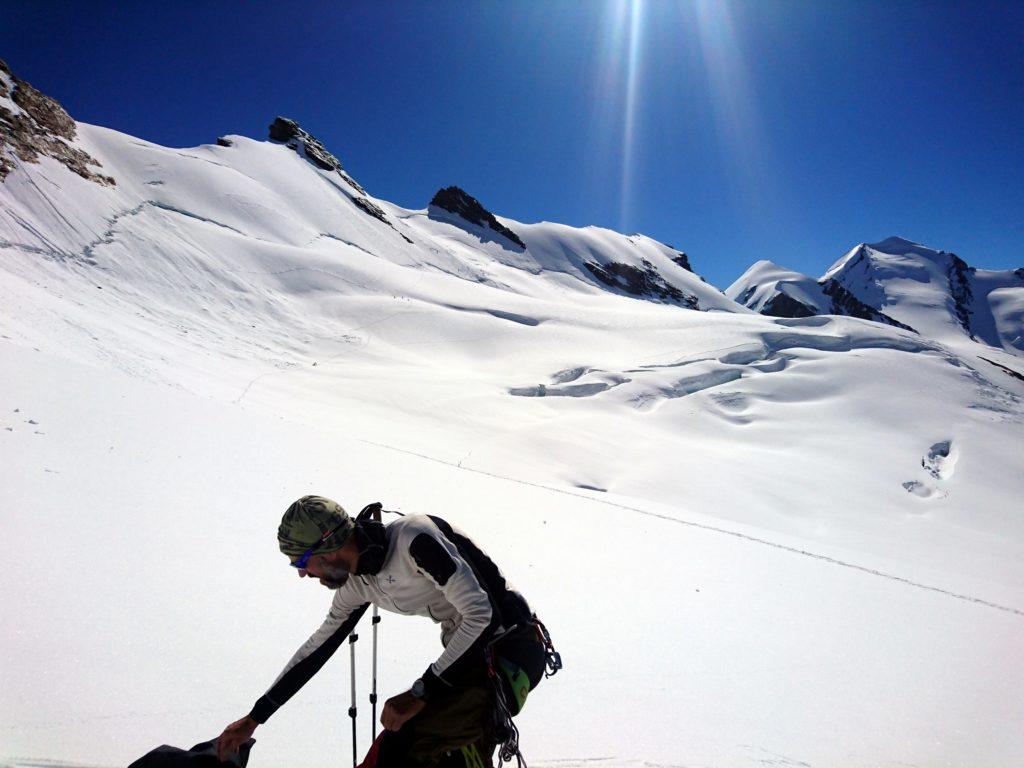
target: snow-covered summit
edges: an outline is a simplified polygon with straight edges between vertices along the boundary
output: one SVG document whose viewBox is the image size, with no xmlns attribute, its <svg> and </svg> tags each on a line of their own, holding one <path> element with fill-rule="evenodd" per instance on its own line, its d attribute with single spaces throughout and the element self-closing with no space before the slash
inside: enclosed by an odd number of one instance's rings
<svg viewBox="0 0 1024 768">
<path fill-rule="evenodd" d="M 958 345 L 968 339 L 1015 355 L 1024 352 L 1024 270 L 990 271 L 974 269 L 955 254 L 893 236 L 872 244 L 861 244 L 851 249 L 817 280 L 766 262 L 758 262 L 725 291 L 728 297 L 762 314 L 780 317 L 802 317 L 825 314 L 846 314 L 913 330 L 924 337 Z"/>
<path fill-rule="evenodd" d="M 762 314 L 776 317 L 795 318 L 832 314 L 855 317 L 909 330 L 914 330 L 873 307 L 860 301 L 835 280 L 827 277 L 817 280 L 798 272 L 780 267 L 769 261 L 758 261 L 725 291 L 726 296 Z"/>
<path fill-rule="evenodd" d="M 273 245 L 321 250 L 346 246 L 403 267 L 432 270 L 516 294 L 537 295 L 550 291 L 550 283 L 576 294 L 609 293 L 675 305 L 684 309 L 742 311 L 692 272 L 684 254 L 648 238 L 548 223 L 528 224 L 494 216 L 468 194 L 454 187 L 441 190 L 424 210 L 408 210 L 372 196 L 346 172 L 334 154 L 295 121 L 279 116 L 270 127 L 269 142 L 224 135 L 214 144 L 184 149 L 165 148 L 107 129 L 76 123 L 54 103 L 65 119 L 54 130 L 73 143 L 73 151 L 99 164 L 120 183 L 114 190 L 74 183 L 37 186 L 36 177 L 52 177 L 53 170 L 36 156 L 5 150 L 5 167 L 18 168 L 0 188 L 6 200 L 0 235 L 10 248 L 85 263 L 92 261 L 94 251 L 118 229 L 144 227 L 161 248 L 190 250 L 197 242 L 189 236 L 182 242 L 182 224 L 220 230 L 216 235 L 251 241 L 244 258 Z M 298 269 L 310 255 L 290 251 L 281 267 Z M 202 249 L 206 258 L 222 259 L 232 249 Z"/>
<path fill-rule="evenodd" d="M 822 298 L 820 288 L 815 280 L 806 275 L 780 266 L 769 260 L 758 260 L 744 274 L 725 290 L 725 295 L 741 304 L 762 314 L 781 317 L 806 317 L 827 312 L 827 307 Z"/>
<path fill-rule="evenodd" d="M 943 252 L 925 246 L 921 244 L 899 236 L 892 236 L 873 244 L 868 244 L 870 248 L 875 250 L 893 254 L 907 254 L 912 253 L 923 256 L 934 257 L 939 255 Z"/>
<path fill-rule="evenodd" d="M 924 336 L 955 344 L 967 339 L 1018 355 L 1024 354 L 1024 272 L 977 270 L 952 252 L 930 248 L 898 237 L 891 237 L 874 244 L 862 244 L 850 250 L 825 273 L 823 280 L 835 280 L 859 300 L 914 328 Z"/>
</svg>

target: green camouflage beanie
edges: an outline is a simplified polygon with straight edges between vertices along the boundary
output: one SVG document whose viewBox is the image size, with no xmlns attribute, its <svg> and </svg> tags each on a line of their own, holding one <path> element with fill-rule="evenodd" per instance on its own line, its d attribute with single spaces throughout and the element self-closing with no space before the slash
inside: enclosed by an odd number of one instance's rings
<svg viewBox="0 0 1024 768">
<path fill-rule="evenodd" d="M 307 495 L 294 502 L 285 512 L 278 530 L 279 549 L 285 554 L 291 556 L 300 556 L 320 541 L 323 535 L 336 528 L 339 529 L 316 549 L 316 553 L 326 553 L 340 549 L 354 529 L 355 523 L 338 503 L 324 497 L 313 495 Z"/>
</svg>

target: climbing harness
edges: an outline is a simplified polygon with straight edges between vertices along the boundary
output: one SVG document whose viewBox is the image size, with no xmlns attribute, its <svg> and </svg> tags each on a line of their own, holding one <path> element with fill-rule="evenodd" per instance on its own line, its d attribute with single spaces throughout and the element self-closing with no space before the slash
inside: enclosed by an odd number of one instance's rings
<svg viewBox="0 0 1024 768">
<path fill-rule="evenodd" d="M 507 632 L 489 644 L 484 652 L 489 677 L 492 683 L 495 699 L 490 718 L 490 729 L 499 749 L 499 768 L 505 763 L 516 759 L 517 768 L 528 768 L 519 746 L 519 732 L 512 718 L 521 711 L 530 690 L 530 681 L 524 670 L 511 662 L 494 655 L 494 644 L 509 633 Z M 530 620 L 536 631 L 538 640 L 543 645 L 545 654 L 544 678 L 554 676 L 562 667 L 561 655 L 554 649 L 550 634 L 542 622 L 534 614 Z M 507 692 L 511 690 L 514 699 L 509 701 Z M 501 678 L 508 682 L 508 691 Z M 508 631 L 516 630 L 515 625 Z"/>
</svg>

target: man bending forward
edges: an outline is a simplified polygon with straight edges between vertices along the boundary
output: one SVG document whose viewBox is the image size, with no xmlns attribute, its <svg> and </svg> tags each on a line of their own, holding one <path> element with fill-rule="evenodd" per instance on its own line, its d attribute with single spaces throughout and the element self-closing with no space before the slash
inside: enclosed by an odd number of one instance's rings
<svg viewBox="0 0 1024 768">
<path fill-rule="evenodd" d="M 370 506 L 355 521 L 335 502 L 320 496 L 305 496 L 287 508 L 278 531 L 279 546 L 301 577 L 314 577 L 335 594 L 324 624 L 297 651 L 267 693 L 258 699 L 250 714 L 227 727 L 217 741 L 218 755 L 224 760 L 322 667 L 349 635 L 371 602 L 390 612 L 425 616 L 441 624 L 443 652 L 406 691 L 386 700 L 380 720 L 385 730 L 372 750 L 377 768 L 432 768 L 452 754 L 456 765 L 480 762 L 488 766 L 494 746 L 509 735 L 509 718 L 519 712 L 527 695 L 542 679 L 550 657 L 553 672 L 561 664 L 525 599 L 510 587 L 492 560 L 467 537 L 437 516 L 403 516 L 386 526 L 369 518 Z"/>
</svg>

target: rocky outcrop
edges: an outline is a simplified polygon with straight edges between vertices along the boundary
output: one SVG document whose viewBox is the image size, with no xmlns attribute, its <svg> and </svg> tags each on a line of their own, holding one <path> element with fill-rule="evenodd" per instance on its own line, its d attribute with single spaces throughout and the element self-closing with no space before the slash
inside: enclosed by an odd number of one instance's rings
<svg viewBox="0 0 1024 768">
<path fill-rule="evenodd" d="M 360 210 L 385 224 L 393 229 L 397 230 L 382 209 L 368 199 L 363 197 L 353 197 L 352 201 Z M 399 232 L 405 241 L 411 244 L 413 241 L 404 234 Z"/>
<path fill-rule="evenodd" d="M 225 147 L 230 147 L 234 146 L 234 142 L 230 139 L 223 136 L 217 137 L 216 143 L 218 146 Z"/>
<path fill-rule="evenodd" d="M 377 219 L 383 223 L 390 225 L 385 213 L 381 208 L 366 198 L 360 197 L 352 197 L 353 203 L 365 213 Z"/>
<path fill-rule="evenodd" d="M 335 172 L 350 186 L 363 195 L 368 194 L 342 167 L 339 160 L 317 139 L 299 126 L 295 121 L 278 116 L 269 127 L 269 136 L 271 140 L 284 143 L 314 165 L 324 170 Z M 364 196 L 351 196 L 352 203 L 364 213 L 398 231 L 382 209 Z M 398 232 L 406 242 L 413 243 L 406 235 Z"/>
<path fill-rule="evenodd" d="M 973 295 L 970 278 L 975 270 L 954 254 L 950 254 L 951 258 L 947 273 L 949 284 L 949 291 L 954 303 L 954 310 L 960 324 L 966 333 L 973 339 L 974 335 L 971 326 L 971 320 Z"/>
<path fill-rule="evenodd" d="M 883 323 L 917 333 L 915 329 L 898 321 L 893 318 L 861 301 L 835 279 L 828 278 L 820 283 L 824 294 L 830 298 L 832 303 L 830 314 L 844 315 Z"/>
<path fill-rule="evenodd" d="M 316 166 L 324 170 L 337 172 L 352 188 L 365 195 L 366 191 L 343 169 L 339 160 L 317 139 L 299 126 L 297 122 L 284 117 L 278 116 L 269 127 L 269 139 L 284 143 Z"/>
<path fill-rule="evenodd" d="M 686 253 L 681 251 L 677 251 L 677 256 L 671 258 L 671 260 L 675 263 L 688 271 L 693 272 L 689 259 Z"/>
<path fill-rule="evenodd" d="M 80 148 L 72 145 L 76 136 L 76 123 L 57 101 L 47 96 L 13 74 L 5 62 L 0 61 L 0 183 L 15 168 L 13 157 L 27 163 L 36 163 L 41 155 L 52 158 L 83 178 L 105 185 L 116 185 L 115 181 L 111 176 L 98 173 L 90 167 L 101 168 L 101 163 Z"/>
<path fill-rule="evenodd" d="M 431 201 L 429 205 L 459 216 L 466 221 L 481 227 L 489 229 L 503 236 L 513 243 L 524 249 L 526 245 L 514 231 L 498 222 L 494 215 L 484 208 L 480 202 L 461 189 L 455 186 L 439 189 Z"/>
<path fill-rule="evenodd" d="M 706 279 L 695 272 L 692 267 L 687 254 L 684 252 L 676 250 L 671 244 L 666 244 L 668 248 L 672 249 L 678 255 L 671 257 L 671 261 L 690 272 L 700 279 L 703 283 L 708 284 Z M 725 293 L 720 289 L 718 289 L 720 293 Z"/>
<path fill-rule="evenodd" d="M 658 299 L 664 301 L 676 301 L 691 309 L 699 309 L 698 299 L 694 296 L 686 294 L 677 287 L 665 280 L 650 261 L 642 259 L 643 269 L 629 264 L 616 262 L 600 265 L 595 262 L 584 262 L 584 266 L 600 281 L 606 285 L 638 297 Z"/>
<path fill-rule="evenodd" d="M 979 358 L 1000 369 L 1008 375 L 1021 381 L 1024 381 L 1024 376 L 1016 371 L 1006 366 L 979 355 Z"/>
<path fill-rule="evenodd" d="M 759 313 L 764 315 L 783 318 L 801 318 L 815 316 L 818 312 L 817 307 L 810 306 L 793 298 L 787 294 L 780 291 L 764 304 Z"/>
<path fill-rule="evenodd" d="M 743 294 L 735 299 L 740 304 L 744 306 L 749 306 L 750 301 L 756 292 L 759 286 L 757 285 L 751 285 L 745 290 Z"/>
</svg>

